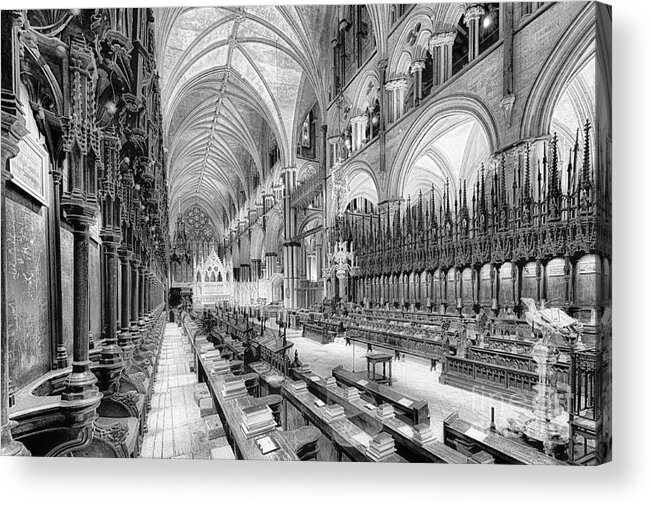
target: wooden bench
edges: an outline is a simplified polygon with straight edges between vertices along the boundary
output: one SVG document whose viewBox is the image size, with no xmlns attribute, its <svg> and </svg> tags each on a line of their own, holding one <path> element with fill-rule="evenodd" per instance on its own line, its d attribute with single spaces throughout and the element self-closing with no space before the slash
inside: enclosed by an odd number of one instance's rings
<svg viewBox="0 0 651 505">
<path fill-rule="evenodd" d="M 328 420 L 326 413 L 326 405 L 318 406 L 319 399 L 309 391 L 299 392 L 294 391 L 292 387 L 293 382 L 289 379 L 281 386 L 281 394 L 283 398 L 283 426 L 293 427 L 299 424 L 310 424 L 318 428 L 327 440 L 327 443 L 323 442 L 319 450 L 319 459 L 323 461 L 342 461 L 371 462 L 375 461 L 366 453 L 369 441 L 374 437 L 345 417 L 335 420 Z M 392 463 L 406 463 L 405 459 L 395 452 L 382 461 Z"/>
<path fill-rule="evenodd" d="M 464 420 L 460 419 L 458 413 L 453 413 L 444 420 L 444 443 L 450 447 L 474 453 L 482 451 L 492 456 L 497 464 L 550 465 L 566 465 L 564 461 L 560 461 L 514 439 L 508 438 L 491 431 L 480 428 Z"/>
<path fill-rule="evenodd" d="M 384 403 L 389 403 L 396 409 L 397 415 L 405 420 L 412 425 L 416 425 L 425 422 L 429 422 L 429 409 L 426 401 L 412 399 L 398 392 L 393 388 L 375 383 L 368 380 L 364 374 L 351 372 L 345 369 L 341 365 L 332 369 L 332 374 L 338 382 L 347 386 L 352 386 L 360 389 L 374 400 L 377 404 Z"/>
<path fill-rule="evenodd" d="M 377 429 L 379 422 L 383 424 L 383 430 L 394 438 L 398 454 L 410 462 L 424 462 L 454 464 L 473 463 L 472 458 L 467 457 L 437 440 L 421 443 L 417 442 L 414 438 L 414 430 L 411 425 L 396 417 L 380 421 L 374 414 L 367 402 L 362 399 L 349 399 L 345 390 L 339 386 L 331 387 L 326 387 L 325 380 L 313 373 L 303 373 L 297 370 L 292 370 L 293 379 L 305 381 L 310 392 L 327 404 L 337 403 L 343 406 L 349 418 L 363 429 Z"/>
</svg>

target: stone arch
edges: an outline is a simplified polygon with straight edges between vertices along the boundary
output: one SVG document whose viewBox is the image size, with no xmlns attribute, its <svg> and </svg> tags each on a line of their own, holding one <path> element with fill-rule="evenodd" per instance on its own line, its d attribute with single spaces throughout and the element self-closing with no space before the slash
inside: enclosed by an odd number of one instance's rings
<svg viewBox="0 0 651 505">
<path fill-rule="evenodd" d="M 387 70 L 387 76 L 396 77 L 402 74 L 409 75 L 408 68 L 406 72 L 402 71 L 400 66 L 406 54 L 409 56 L 410 65 L 413 60 L 423 57 L 424 53 L 423 46 L 427 49 L 427 45 L 432 33 L 431 9 L 424 5 L 417 5 L 409 16 L 407 21 L 402 23 L 403 27 L 399 34 L 395 39 L 395 46 L 389 58 L 389 62 Z M 412 36 L 414 37 L 410 45 L 410 40 L 411 34 L 415 29 L 419 23 L 421 28 Z"/>
<path fill-rule="evenodd" d="M 532 138 L 549 135 L 554 107 L 567 85 L 589 58 L 594 56 L 595 44 L 594 5 L 586 4 L 577 17 L 553 49 L 543 65 L 538 77 L 533 86 L 525 104 L 520 127 L 520 138 Z"/>
<path fill-rule="evenodd" d="M 400 197 L 410 170 L 416 161 L 415 157 L 423 150 L 423 144 L 429 135 L 435 135 L 440 121 L 447 120 L 455 116 L 466 117 L 478 125 L 479 130 L 485 135 L 488 154 L 495 152 L 500 144 L 497 126 L 492 114 L 480 99 L 472 95 L 466 94 L 459 94 L 440 99 L 422 111 L 419 116 L 407 131 L 390 169 L 387 187 L 388 197 Z"/>
<path fill-rule="evenodd" d="M 376 68 L 370 68 L 364 73 L 362 78 L 359 80 L 360 84 L 355 91 L 352 106 L 352 116 L 362 114 L 374 103 L 374 99 L 378 97 L 379 86 L 380 78 Z"/>
<path fill-rule="evenodd" d="M 298 228 L 298 234 L 302 233 L 305 231 L 313 229 L 321 225 L 322 223 L 322 214 L 313 214 L 302 221 Z"/>
<path fill-rule="evenodd" d="M 307 161 L 301 165 L 297 172 L 296 180 L 299 185 L 307 179 L 309 179 L 313 175 L 319 172 L 319 167 L 317 163 L 311 161 Z"/>
<path fill-rule="evenodd" d="M 380 186 L 373 170 L 369 165 L 362 161 L 355 160 L 347 167 L 347 171 L 349 190 L 346 205 L 355 198 L 360 197 L 364 197 L 376 205 L 381 201 L 380 190 Z"/>
<path fill-rule="evenodd" d="M 412 55 L 410 51 L 405 50 L 401 53 L 397 63 L 393 77 L 408 77 L 410 74 L 410 68 L 413 60 Z"/>
</svg>

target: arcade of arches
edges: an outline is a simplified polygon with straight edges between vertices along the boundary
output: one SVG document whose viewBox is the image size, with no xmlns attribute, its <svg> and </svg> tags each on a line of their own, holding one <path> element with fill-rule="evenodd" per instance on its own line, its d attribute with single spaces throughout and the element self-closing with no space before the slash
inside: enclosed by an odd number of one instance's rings
<svg viewBox="0 0 651 505">
<path fill-rule="evenodd" d="M 144 432 L 165 416 L 154 414 L 161 352 L 183 357 L 202 382 L 218 383 L 203 360 L 209 347 L 246 385 L 252 404 L 265 397 L 275 416 L 282 409 L 279 434 L 295 430 L 308 441 L 293 451 L 284 441 L 280 450 L 298 458 L 376 460 L 524 462 L 590 464 L 606 461 L 610 453 L 611 158 L 609 9 L 590 2 L 394 4 L 2 11 L 2 454 L 135 456 L 163 442 Z M 318 374 L 335 377 L 347 413 L 365 401 L 407 427 L 402 431 L 378 414 L 369 414 L 394 441 L 397 450 L 378 455 L 374 432 L 363 450 L 351 453 L 308 416 L 321 415 L 300 404 L 300 380 L 319 398 Z M 220 447 L 212 438 L 208 452 L 246 459 L 256 452 L 232 430 L 229 398 L 210 387 L 196 403 L 225 441 Z M 497 440 L 493 446 L 459 431 L 466 420 Z M 376 383 L 375 360 L 390 368 Z M 526 448 L 518 461 L 509 444 Z M 486 420 L 493 406 L 499 419 Z"/>
</svg>

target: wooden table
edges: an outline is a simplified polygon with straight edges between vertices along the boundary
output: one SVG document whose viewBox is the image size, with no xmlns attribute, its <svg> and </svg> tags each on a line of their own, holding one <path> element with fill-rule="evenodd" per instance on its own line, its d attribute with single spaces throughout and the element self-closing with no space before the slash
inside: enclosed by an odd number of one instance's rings
<svg viewBox="0 0 651 505">
<path fill-rule="evenodd" d="M 392 379 L 392 363 L 393 355 L 381 352 L 370 352 L 365 355 L 367 362 L 367 378 L 379 384 L 387 384 L 391 387 Z M 378 376 L 376 373 L 376 365 L 382 364 L 382 375 Z M 388 376 L 386 372 L 387 367 L 386 366 L 388 362 Z"/>
</svg>

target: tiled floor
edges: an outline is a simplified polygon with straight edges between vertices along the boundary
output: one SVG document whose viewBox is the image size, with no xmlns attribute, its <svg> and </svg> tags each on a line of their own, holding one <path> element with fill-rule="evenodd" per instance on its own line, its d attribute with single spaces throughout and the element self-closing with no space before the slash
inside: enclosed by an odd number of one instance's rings
<svg viewBox="0 0 651 505">
<path fill-rule="evenodd" d="M 193 399 L 197 375 L 190 371 L 191 352 L 188 344 L 176 324 L 168 323 L 165 330 L 158 370 L 151 402 L 152 407 L 148 417 L 148 430 L 143 439 L 141 457 L 146 458 L 181 458 L 210 459 L 210 446 L 208 441 L 204 422 L 201 418 L 199 410 Z"/>
<path fill-rule="evenodd" d="M 428 401 L 433 432 L 438 439 L 442 440 L 443 420 L 452 412 L 458 412 L 462 418 L 483 427 L 488 427 L 490 423 L 490 408 L 495 407 L 495 422 L 498 428 L 506 426 L 508 418 L 514 418 L 526 411 L 494 398 L 490 398 L 475 392 L 471 392 L 440 384 L 438 380 L 440 371 L 430 371 L 429 362 L 408 356 L 393 362 L 393 388 L 415 399 L 424 399 Z M 324 345 L 302 337 L 298 331 L 288 331 L 288 341 L 293 342 L 302 363 L 308 364 L 315 373 L 322 376 L 329 376 L 333 368 L 340 364 L 349 370 L 353 370 L 353 352 L 354 354 L 354 371 L 366 372 L 366 345 L 359 344 L 346 346 L 343 339 Z"/>
</svg>

